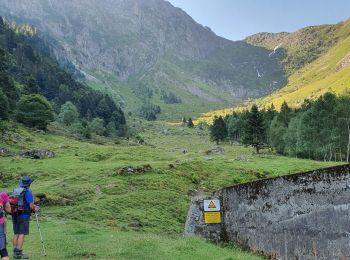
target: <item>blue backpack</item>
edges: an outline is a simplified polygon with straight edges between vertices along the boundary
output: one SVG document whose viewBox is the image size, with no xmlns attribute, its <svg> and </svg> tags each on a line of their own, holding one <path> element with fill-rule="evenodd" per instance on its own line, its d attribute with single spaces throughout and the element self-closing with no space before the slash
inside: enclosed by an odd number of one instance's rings
<svg viewBox="0 0 350 260">
<path fill-rule="evenodd" d="M 9 201 L 11 206 L 11 213 L 23 213 L 28 211 L 28 209 L 26 209 L 25 195 L 27 190 L 26 188 L 18 187 L 20 188 L 15 188 L 9 197 Z"/>
</svg>

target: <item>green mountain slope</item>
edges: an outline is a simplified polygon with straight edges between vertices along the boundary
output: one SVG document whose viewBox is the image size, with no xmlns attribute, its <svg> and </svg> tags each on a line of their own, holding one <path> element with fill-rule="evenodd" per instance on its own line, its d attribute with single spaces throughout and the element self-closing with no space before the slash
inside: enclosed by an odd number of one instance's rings
<svg viewBox="0 0 350 260">
<path fill-rule="evenodd" d="M 322 56 L 312 63 L 298 71 L 289 77 L 289 81 L 287 86 L 267 97 L 259 100 L 258 103 L 261 105 L 273 103 L 278 107 L 282 104 L 285 99 L 292 106 L 297 107 L 301 105 L 305 99 L 314 99 L 329 91 L 339 94 L 341 94 L 350 89 L 350 64 L 349 60 L 350 54 L 350 36 L 329 50 L 326 54 Z"/>
<path fill-rule="evenodd" d="M 350 34 L 350 19 L 345 22 L 336 25 L 337 30 L 330 34 L 324 34 L 324 37 L 327 38 L 329 43 L 333 41 L 333 46 L 328 47 L 323 49 L 318 58 L 299 69 L 289 76 L 287 85 L 282 88 L 265 97 L 247 102 L 237 107 L 221 110 L 213 111 L 205 114 L 198 120 L 207 121 L 211 121 L 215 115 L 223 115 L 230 114 L 234 109 L 241 110 L 250 107 L 253 103 L 257 103 L 259 107 L 268 107 L 273 103 L 278 110 L 285 100 L 291 107 L 300 107 L 305 99 L 309 99 L 314 100 L 325 93 L 330 91 L 338 94 L 342 94 L 350 89 L 350 36 L 345 37 Z M 323 30 L 328 26 L 321 26 L 320 29 L 323 35 Z M 302 47 L 299 47 L 301 53 Z"/>
<path fill-rule="evenodd" d="M 299 69 L 309 64 L 327 52 L 327 51 L 338 43 L 347 38 L 350 34 L 350 18 L 349 20 L 333 25 L 312 26 L 304 28 L 292 33 L 260 33 L 247 37 L 245 41 L 256 46 L 264 47 L 272 50 L 277 47 L 278 47 L 275 53 L 271 53 L 271 55 L 281 60 L 288 74 L 290 75 Z"/>
<path fill-rule="evenodd" d="M 264 48 L 253 46 L 244 42 L 233 42 L 217 36 L 208 28 L 197 23 L 183 11 L 162 0 L 153 0 L 147 1 L 139 0 L 131 1 L 127 0 L 51 1 L 30 0 L 25 3 L 20 0 L 0 1 L 0 14 L 17 21 L 32 24 L 37 27 L 39 32 L 52 42 L 56 56 L 63 62 L 69 61 L 92 81 L 92 86 L 111 93 L 123 103 L 128 111 L 135 112 L 145 103 L 151 103 L 160 106 L 164 112 L 160 115 L 164 118 L 194 115 L 211 109 L 226 107 L 244 99 L 264 96 L 281 87 L 286 81 L 283 68 L 277 60 L 268 56 L 269 51 Z M 168 102 L 163 93 L 170 95 L 175 94 L 177 100 L 183 102 Z"/>
<path fill-rule="evenodd" d="M 70 101 L 77 107 L 81 117 L 88 119 L 98 117 L 103 119 L 107 125 L 111 121 L 117 128 L 125 123 L 125 118 L 123 112 L 110 97 L 98 91 L 93 90 L 84 84 L 76 81 L 69 73 L 62 69 L 53 54 L 50 46 L 42 39 L 38 35 L 34 27 L 27 25 L 18 25 L 5 21 L 0 16 L 0 90 L 4 93 L 9 104 L 10 118 L 16 110 L 16 104 L 21 96 L 32 94 L 41 94 L 51 102 L 56 113 L 58 113 L 60 108 L 65 102 Z"/>
</svg>

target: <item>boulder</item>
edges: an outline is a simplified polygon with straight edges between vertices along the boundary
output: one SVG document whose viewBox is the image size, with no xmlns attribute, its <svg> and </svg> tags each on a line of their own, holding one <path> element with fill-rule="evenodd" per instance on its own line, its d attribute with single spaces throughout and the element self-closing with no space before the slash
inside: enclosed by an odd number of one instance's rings
<svg viewBox="0 0 350 260">
<path fill-rule="evenodd" d="M 0 147 L 0 156 L 6 156 L 10 154 L 10 151 L 6 148 Z"/>
<path fill-rule="evenodd" d="M 139 166 L 135 167 L 131 166 L 124 167 L 120 169 L 117 169 L 117 174 L 120 175 L 126 175 L 141 174 L 152 171 L 153 167 L 152 169 L 151 165 L 147 164 L 148 165 Z"/>
<path fill-rule="evenodd" d="M 234 160 L 239 161 L 249 161 L 247 157 L 243 155 L 238 155 L 237 158 L 236 156 Z"/>
<path fill-rule="evenodd" d="M 42 159 L 55 157 L 55 153 L 54 152 L 47 149 L 33 149 L 31 150 L 21 151 L 19 154 L 19 156 L 23 158 L 38 159 Z"/>
<path fill-rule="evenodd" d="M 21 142 L 23 138 L 19 133 L 13 133 L 11 136 L 11 138 L 12 142 L 17 143 Z"/>
<path fill-rule="evenodd" d="M 224 148 L 218 146 L 214 146 L 216 147 L 213 147 L 207 150 L 206 153 L 206 154 L 221 153 L 219 154 L 224 153 Z"/>
<path fill-rule="evenodd" d="M 337 69 L 339 70 L 350 65 L 350 51 L 337 65 Z"/>
</svg>

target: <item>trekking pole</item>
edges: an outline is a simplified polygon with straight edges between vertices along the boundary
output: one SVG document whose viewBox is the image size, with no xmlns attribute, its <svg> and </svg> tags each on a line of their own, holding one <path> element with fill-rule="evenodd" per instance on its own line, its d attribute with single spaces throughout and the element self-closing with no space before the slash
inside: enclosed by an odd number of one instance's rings
<svg viewBox="0 0 350 260">
<path fill-rule="evenodd" d="M 42 248 L 42 253 L 45 257 L 47 255 L 46 252 L 43 238 L 42 233 L 40 227 L 38 216 L 37 212 L 35 212 L 36 219 L 37 225 L 41 240 Z"/>
</svg>

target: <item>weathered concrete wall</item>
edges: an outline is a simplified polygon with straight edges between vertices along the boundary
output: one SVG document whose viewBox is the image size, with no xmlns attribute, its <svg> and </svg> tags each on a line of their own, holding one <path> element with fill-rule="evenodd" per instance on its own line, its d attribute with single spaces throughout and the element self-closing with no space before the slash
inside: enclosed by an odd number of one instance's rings
<svg viewBox="0 0 350 260">
<path fill-rule="evenodd" d="M 310 172 L 254 182 L 222 189 L 223 227 L 227 239 L 240 242 L 253 250 L 278 259 L 350 259 L 350 166 L 339 166 Z"/>
<path fill-rule="evenodd" d="M 202 196 L 199 196 L 192 198 L 191 203 L 186 222 L 185 226 L 184 235 L 187 236 L 191 236 L 198 235 L 208 239 L 212 241 L 219 242 L 222 238 L 222 224 L 204 224 L 203 207 L 204 209 L 203 202 L 206 199 L 218 199 L 218 196 L 206 197 Z"/>
</svg>

